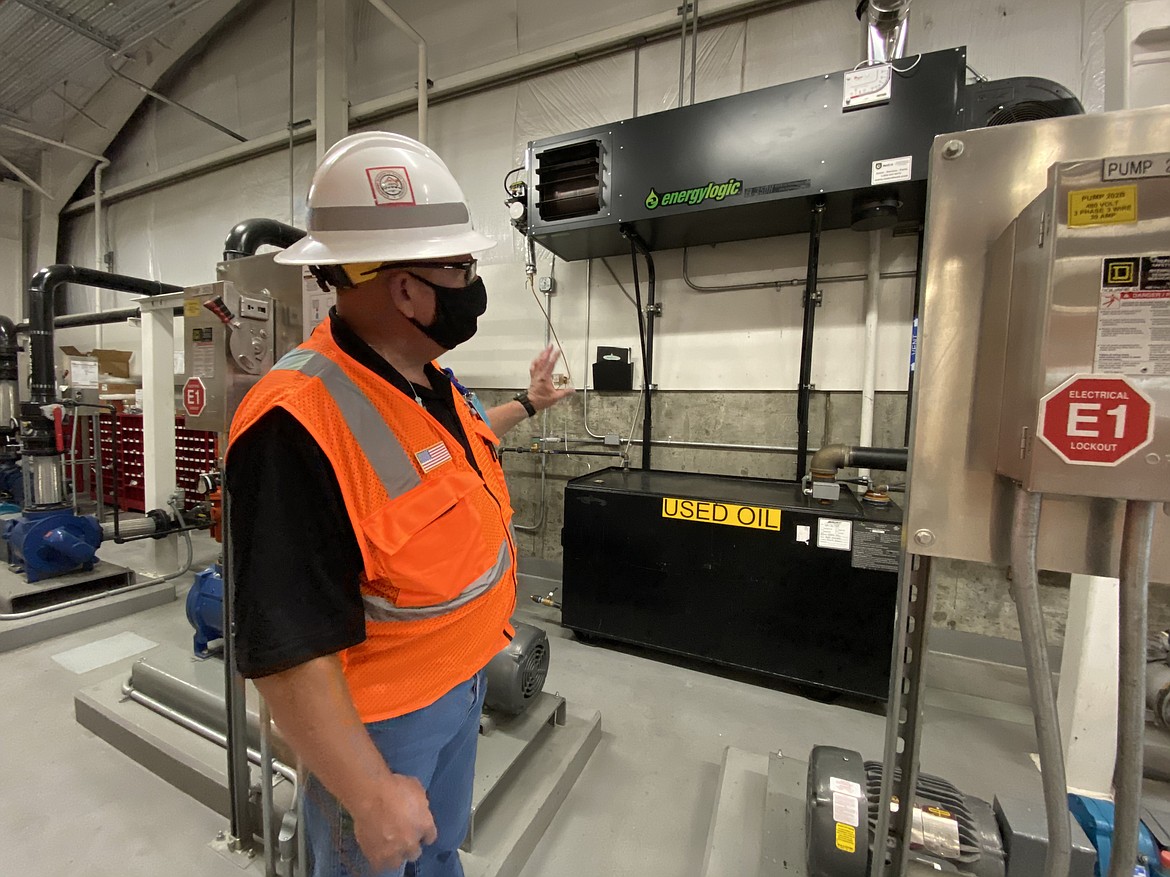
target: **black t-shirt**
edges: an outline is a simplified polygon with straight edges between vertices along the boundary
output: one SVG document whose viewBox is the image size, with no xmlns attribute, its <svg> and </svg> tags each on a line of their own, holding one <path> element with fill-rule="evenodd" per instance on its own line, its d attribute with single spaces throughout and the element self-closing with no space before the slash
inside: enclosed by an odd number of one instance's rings
<svg viewBox="0 0 1170 877">
<path fill-rule="evenodd" d="M 296 418 L 279 407 L 265 414 L 232 445 L 225 478 L 229 490 L 236 618 L 236 653 L 240 672 L 248 678 L 268 675 L 358 644 L 366 638 L 359 583 L 364 564 L 336 476 L 326 455 Z M 462 444 L 469 461 L 476 466 L 458 415 L 448 376 L 428 364 L 429 387 L 412 384 L 351 330 L 335 312 L 329 314 L 334 338 L 344 352 L 412 399 L 418 398 L 430 414 Z"/>
</svg>

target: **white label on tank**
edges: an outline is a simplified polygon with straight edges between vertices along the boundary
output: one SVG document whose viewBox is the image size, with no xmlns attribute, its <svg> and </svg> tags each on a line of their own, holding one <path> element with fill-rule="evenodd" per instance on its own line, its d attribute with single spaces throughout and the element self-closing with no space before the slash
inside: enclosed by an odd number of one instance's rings
<svg viewBox="0 0 1170 877">
<path fill-rule="evenodd" d="M 817 547 L 846 551 L 851 550 L 852 536 L 852 525 L 850 521 L 822 518 L 818 520 Z"/>
<path fill-rule="evenodd" d="M 858 799 L 850 795 L 837 792 L 833 792 L 833 817 L 835 822 L 857 827 L 860 822 Z"/>
<path fill-rule="evenodd" d="M 862 797 L 862 790 L 860 784 L 840 778 L 835 777 L 831 777 L 830 784 L 831 791 L 853 796 L 857 798 Z"/>
<path fill-rule="evenodd" d="M 1137 376 L 1170 377 L 1170 255 L 1109 257 L 1103 260 L 1094 364 L 1094 372 Z"/>
<path fill-rule="evenodd" d="M 906 181 L 912 179 L 912 155 L 871 162 L 871 185 Z"/>
<path fill-rule="evenodd" d="M 809 544 L 811 537 L 811 527 L 807 525 L 797 525 L 796 530 L 796 541 L 805 545 Z"/>
</svg>

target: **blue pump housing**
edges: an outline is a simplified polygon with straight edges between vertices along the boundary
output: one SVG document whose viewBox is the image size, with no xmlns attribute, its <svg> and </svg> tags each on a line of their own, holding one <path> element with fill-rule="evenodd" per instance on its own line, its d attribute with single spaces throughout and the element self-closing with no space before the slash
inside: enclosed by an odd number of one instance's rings
<svg viewBox="0 0 1170 877">
<path fill-rule="evenodd" d="M 1107 874 L 1109 870 L 1114 826 L 1114 803 L 1081 795 L 1069 794 L 1069 802 L 1072 815 L 1081 826 L 1098 853 L 1098 864 L 1095 872 L 1098 876 Z M 1170 877 L 1170 872 L 1162 862 L 1162 849 L 1148 827 L 1143 823 L 1139 828 L 1138 862 L 1134 864 L 1134 874 L 1143 877 Z"/>
<path fill-rule="evenodd" d="M 209 643 L 223 638 L 224 616 L 224 589 L 221 564 L 216 563 L 197 574 L 186 598 L 186 610 L 188 621 L 195 628 L 194 641 L 194 651 L 197 656 L 205 657 L 210 654 Z"/>
<path fill-rule="evenodd" d="M 94 516 L 78 516 L 69 510 L 52 510 L 44 512 L 26 512 L 22 517 L 8 522 L 2 535 L 7 544 L 8 564 L 23 567 L 28 582 L 32 583 L 79 570 L 92 571 L 96 558 L 96 552 L 102 541 L 101 526 Z"/>
</svg>

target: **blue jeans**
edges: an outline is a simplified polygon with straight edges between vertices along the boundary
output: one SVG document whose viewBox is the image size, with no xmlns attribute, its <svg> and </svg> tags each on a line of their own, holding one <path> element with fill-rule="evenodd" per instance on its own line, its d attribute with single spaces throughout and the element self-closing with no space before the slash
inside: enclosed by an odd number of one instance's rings
<svg viewBox="0 0 1170 877">
<path fill-rule="evenodd" d="M 421 858 L 395 871 L 375 872 L 362 853 L 354 837 L 352 818 L 314 776 L 307 778 L 305 794 L 305 825 L 312 877 L 464 877 L 458 850 L 468 832 L 480 715 L 486 689 L 485 675 L 482 671 L 465 683 L 461 683 L 433 704 L 407 715 L 365 725 L 374 743 L 394 773 L 416 777 L 426 790 L 438 835 L 436 843 L 424 847 Z"/>
</svg>

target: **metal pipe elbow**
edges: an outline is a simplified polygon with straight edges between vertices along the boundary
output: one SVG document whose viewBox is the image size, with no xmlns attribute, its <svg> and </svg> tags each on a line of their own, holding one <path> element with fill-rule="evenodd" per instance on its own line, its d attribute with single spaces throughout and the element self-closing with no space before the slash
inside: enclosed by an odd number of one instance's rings
<svg viewBox="0 0 1170 877">
<path fill-rule="evenodd" d="M 262 245 L 270 245 L 285 248 L 297 242 L 306 235 L 306 231 L 273 219 L 263 218 L 253 218 L 242 221 L 232 228 L 225 241 L 223 257 L 225 261 L 252 256 Z"/>
</svg>

